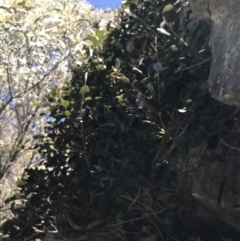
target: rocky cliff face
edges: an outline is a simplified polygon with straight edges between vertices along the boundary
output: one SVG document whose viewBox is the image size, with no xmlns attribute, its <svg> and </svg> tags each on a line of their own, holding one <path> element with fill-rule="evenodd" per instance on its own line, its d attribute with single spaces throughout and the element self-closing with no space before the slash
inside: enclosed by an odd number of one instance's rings
<svg viewBox="0 0 240 241">
<path fill-rule="evenodd" d="M 209 90 L 212 96 L 222 102 L 231 105 L 240 106 L 240 70 L 239 66 L 240 58 L 239 52 L 240 46 L 240 20 L 239 22 L 240 14 L 240 2 L 236 0 L 189 0 L 194 13 L 197 18 L 210 21 L 212 22 L 212 30 L 210 38 L 210 45 L 212 49 L 212 59 L 211 70 L 208 82 Z"/>
<path fill-rule="evenodd" d="M 202 150 L 200 155 L 198 154 L 200 150 L 190 150 L 189 156 L 198 156 L 201 165 L 192 173 L 193 183 L 192 192 L 193 198 L 199 212 L 195 212 L 196 224 L 199 223 L 209 222 L 212 229 L 226 228 L 230 232 L 227 226 L 231 227 L 234 231 L 230 231 L 234 234 L 231 240 L 238 240 L 240 232 L 240 161 L 239 157 L 240 149 L 239 126 L 240 114 L 239 108 L 240 104 L 240 56 L 239 52 L 240 48 L 240 1 L 235 0 L 190 0 L 193 12 L 198 19 L 209 21 L 213 24 L 210 39 L 210 44 L 212 51 L 212 58 L 210 75 L 208 81 L 208 86 L 210 94 L 217 100 L 223 103 L 222 107 L 226 112 L 226 117 L 229 116 L 229 121 L 226 121 L 216 138 L 217 142 L 214 148 Z M 228 131 L 224 130 L 226 124 L 231 127 Z M 217 223 L 221 226 L 215 227 L 211 226 Z M 191 161 L 193 165 L 195 161 L 192 157 Z M 217 217 L 221 222 L 216 221 Z"/>
</svg>

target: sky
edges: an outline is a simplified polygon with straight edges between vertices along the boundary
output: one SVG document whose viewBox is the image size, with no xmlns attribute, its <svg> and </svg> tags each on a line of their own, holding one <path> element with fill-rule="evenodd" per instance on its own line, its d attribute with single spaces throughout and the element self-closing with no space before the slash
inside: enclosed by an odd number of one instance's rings
<svg viewBox="0 0 240 241">
<path fill-rule="evenodd" d="M 121 2 L 121 0 L 87 0 L 87 2 L 88 2 L 92 5 L 98 8 L 104 9 L 109 8 L 115 8 L 119 6 L 120 6 Z"/>
</svg>

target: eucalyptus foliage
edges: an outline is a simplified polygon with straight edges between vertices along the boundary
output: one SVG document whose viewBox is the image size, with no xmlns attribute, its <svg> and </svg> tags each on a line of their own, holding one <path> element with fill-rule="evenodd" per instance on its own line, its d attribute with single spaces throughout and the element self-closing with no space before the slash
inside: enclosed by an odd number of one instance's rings
<svg viewBox="0 0 240 241">
<path fill-rule="evenodd" d="M 54 1 L 46 0 L 42 1 L 28 0 L 2 0 L 0 3 L 0 76 L 0 153 L 1 157 L 0 164 L 0 187 L 2 191 L 0 195 L 0 207 L 2 207 L 2 199 L 14 190 L 13 180 L 20 176 L 24 166 L 26 167 L 30 161 L 34 161 L 33 152 L 30 148 L 32 144 L 32 135 L 43 131 L 43 127 L 46 120 L 46 116 L 39 116 L 39 103 L 46 103 L 46 97 L 49 93 L 54 85 L 63 83 L 65 80 L 71 78 L 71 73 L 69 70 L 69 62 L 75 60 L 75 64 L 81 64 L 80 59 L 84 59 L 83 45 L 89 44 L 84 40 L 88 31 L 92 28 L 92 24 L 100 18 L 102 11 L 93 9 L 91 5 L 84 1 L 73 0 L 67 1 L 58 0 Z"/>
</svg>

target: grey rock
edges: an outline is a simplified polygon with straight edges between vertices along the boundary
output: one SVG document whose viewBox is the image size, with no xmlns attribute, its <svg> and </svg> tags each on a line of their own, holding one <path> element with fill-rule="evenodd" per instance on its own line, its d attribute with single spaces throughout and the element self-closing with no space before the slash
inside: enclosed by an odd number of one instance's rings
<svg viewBox="0 0 240 241">
<path fill-rule="evenodd" d="M 239 53 L 240 47 L 240 20 L 239 22 L 240 14 L 240 1 L 228 0 L 190 0 L 190 3 L 193 9 L 193 12 L 197 18 L 204 20 L 210 20 L 212 23 L 212 29 L 210 39 L 210 45 L 212 49 L 212 59 L 210 75 L 208 81 L 208 87 L 211 95 L 218 100 L 229 105 L 240 106 L 240 66 L 239 68 L 240 57 Z"/>
</svg>

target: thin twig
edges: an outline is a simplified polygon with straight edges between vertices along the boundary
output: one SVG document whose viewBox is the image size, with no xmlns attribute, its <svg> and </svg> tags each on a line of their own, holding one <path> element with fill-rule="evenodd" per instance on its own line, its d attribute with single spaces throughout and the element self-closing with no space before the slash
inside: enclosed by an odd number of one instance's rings
<svg viewBox="0 0 240 241">
<path fill-rule="evenodd" d="M 83 123 L 81 123 L 81 127 L 83 147 L 84 156 L 86 160 L 88 168 L 90 165 L 89 161 L 86 151 L 85 139 L 84 132 L 84 128 Z M 85 94 L 84 92 L 81 100 L 80 113 L 80 114 L 82 117 L 82 113 L 84 101 Z M 86 72 L 84 78 L 84 85 L 86 85 L 87 84 L 88 72 Z"/>
<path fill-rule="evenodd" d="M 144 219 L 149 216 L 161 213 L 164 213 L 162 212 L 169 208 L 170 207 L 167 207 L 163 209 L 162 210 L 157 212 L 144 214 L 144 216 L 137 218 L 131 219 L 117 223 L 113 224 L 109 224 L 105 226 L 111 227 L 118 226 L 118 225 L 122 225 L 122 224 L 134 221 Z"/>
<path fill-rule="evenodd" d="M 136 196 L 132 203 L 128 206 L 128 209 L 132 209 L 131 208 L 137 200 L 140 194 L 141 188 L 142 187 L 140 187 Z"/>
<path fill-rule="evenodd" d="M 231 146 L 224 141 L 223 139 L 220 139 L 220 143 L 221 143 L 233 150 L 235 150 L 240 151 L 240 148 Z"/>
<path fill-rule="evenodd" d="M 211 60 L 211 57 L 198 63 L 187 67 L 182 69 L 178 70 L 175 71 L 175 74 L 181 72 L 183 72 L 184 71 L 198 66 Z"/>
</svg>

